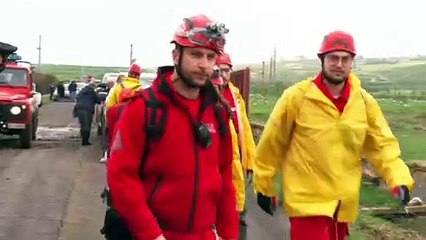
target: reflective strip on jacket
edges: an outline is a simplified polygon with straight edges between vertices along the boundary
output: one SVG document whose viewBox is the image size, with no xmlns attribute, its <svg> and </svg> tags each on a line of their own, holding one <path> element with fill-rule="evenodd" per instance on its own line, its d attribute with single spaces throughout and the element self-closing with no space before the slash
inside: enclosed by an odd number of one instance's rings
<svg viewBox="0 0 426 240">
<path fill-rule="evenodd" d="M 300 82 L 285 90 L 283 94 L 277 102 L 268 120 L 256 151 L 254 174 L 254 184 L 255 190 L 267 196 L 275 196 L 274 179 L 276 172 L 282 170 L 283 176 L 283 189 L 285 201 L 285 209 L 289 217 L 318 216 L 333 216 L 339 203 L 338 222 L 354 222 L 358 216 L 360 187 L 362 171 L 361 155 L 364 153 L 375 168 L 378 175 L 382 177 L 390 187 L 405 185 L 412 189 L 414 182 L 407 166 L 400 158 L 400 148 L 397 140 L 393 134 L 376 100 L 362 88 L 360 80 L 353 73 L 348 77 L 351 88 L 349 100 L 342 114 L 336 108 L 332 103 L 315 85 L 312 78 Z"/>
</svg>

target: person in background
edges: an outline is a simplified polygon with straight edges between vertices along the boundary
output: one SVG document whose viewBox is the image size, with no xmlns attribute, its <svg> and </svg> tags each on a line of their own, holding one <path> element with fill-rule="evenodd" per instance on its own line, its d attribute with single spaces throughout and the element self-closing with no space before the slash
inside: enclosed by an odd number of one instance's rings
<svg viewBox="0 0 426 240">
<path fill-rule="evenodd" d="M 50 94 L 49 99 L 52 100 L 53 98 L 54 93 L 56 88 L 54 83 L 52 83 L 54 82 L 50 83 L 49 88 L 49 92 Z"/>
<path fill-rule="evenodd" d="M 140 75 L 142 72 L 142 68 L 137 64 L 132 64 L 129 69 L 128 72 L 128 76 L 114 87 L 107 98 L 106 106 L 109 108 L 116 104 L 120 102 L 121 95 L 123 90 L 125 91 L 128 89 L 134 92 L 140 89 L 142 89 L 142 86 L 139 77 L 140 79 Z"/>
<path fill-rule="evenodd" d="M 95 110 L 95 105 L 101 102 L 95 90 L 96 85 L 93 78 L 88 78 L 88 85 L 83 88 L 79 93 L 76 98 L 76 103 L 74 107 L 74 116 L 78 117 L 80 125 L 80 130 L 82 141 L 83 146 L 91 145 L 90 140 L 89 142 L 90 137 L 91 127 Z"/>
<path fill-rule="evenodd" d="M 118 85 L 123 82 L 126 78 L 126 76 L 122 74 L 120 74 L 117 78 L 115 84 L 115 86 Z"/>
<path fill-rule="evenodd" d="M 216 64 L 223 82 L 219 88 L 221 93 L 230 105 L 233 113 L 232 118 L 232 126 L 237 136 L 237 141 L 233 143 L 234 153 L 238 153 L 238 162 L 235 162 L 233 170 L 234 174 L 234 182 L 236 186 L 237 194 L 238 211 L 240 212 L 240 229 L 239 240 L 247 240 L 247 230 L 246 215 L 245 200 L 246 194 L 244 182 L 251 183 L 253 174 L 253 164 L 254 160 L 255 144 L 249 120 L 247 115 L 245 102 L 237 87 L 235 87 L 231 81 L 231 76 L 233 64 L 228 53 L 223 53 L 216 58 Z"/>
<path fill-rule="evenodd" d="M 126 79 L 126 75 L 120 74 L 116 79 L 114 84 L 111 85 L 113 85 L 108 92 L 108 94 L 105 101 L 106 103 L 110 101 L 109 98 L 114 97 L 112 98 L 116 97 L 112 95 L 115 95 L 111 93 L 116 92 L 116 90 L 113 90 L 117 87 L 121 87 L 119 85 Z"/>
<path fill-rule="evenodd" d="M 105 131 L 103 135 L 102 136 L 102 144 L 104 152 L 103 156 L 100 160 L 101 163 L 105 163 L 107 160 L 109 155 L 109 151 L 112 135 L 114 130 L 112 126 L 113 124 L 108 123 L 107 111 L 109 110 L 105 104 L 105 123 L 106 121 L 105 127 Z M 106 98 L 105 103 L 108 102 L 108 98 L 114 95 L 109 93 L 114 91 L 113 89 L 118 86 L 126 79 L 125 75 L 120 74 L 116 79 L 115 81 L 109 80 L 108 80 L 107 84 L 108 94 Z M 109 115 L 111 114 L 110 112 Z"/>
<path fill-rule="evenodd" d="M 57 90 L 59 99 L 64 98 L 65 96 L 65 88 L 63 82 L 59 81 L 57 84 Z"/>
<path fill-rule="evenodd" d="M 68 87 L 69 94 L 71 101 L 75 101 L 77 89 L 77 85 L 74 79 L 68 86 Z"/>
</svg>

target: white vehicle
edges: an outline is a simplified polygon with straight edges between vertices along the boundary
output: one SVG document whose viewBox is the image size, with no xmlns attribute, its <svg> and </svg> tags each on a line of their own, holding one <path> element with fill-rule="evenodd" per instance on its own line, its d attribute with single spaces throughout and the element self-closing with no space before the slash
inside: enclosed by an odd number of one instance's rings
<svg viewBox="0 0 426 240">
<path fill-rule="evenodd" d="M 114 72 L 116 73 L 105 73 L 101 81 L 101 83 L 108 83 L 106 82 L 111 81 L 115 82 L 117 78 L 119 75 L 123 75 L 127 76 L 128 73 L 126 72 L 118 72 L 120 73 Z"/>
<path fill-rule="evenodd" d="M 40 107 L 42 106 L 42 94 L 36 91 L 36 85 L 34 82 L 32 85 L 33 89 L 32 91 L 33 97 L 35 100 L 36 104 Z"/>
<path fill-rule="evenodd" d="M 119 73 L 105 73 L 101 81 L 101 83 L 106 83 L 111 80 L 112 81 L 114 81 L 115 83 L 115 81 L 119 75 Z"/>
<path fill-rule="evenodd" d="M 153 73 L 148 73 L 142 72 L 141 76 L 140 77 L 141 84 L 146 88 L 150 86 L 155 78 L 156 78 L 157 74 Z M 127 73 L 125 72 L 120 72 L 118 73 L 105 73 L 103 77 L 101 82 L 103 83 L 107 83 L 109 81 L 114 81 L 114 83 L 119 75 L 123 75 L 127 76 Z"/>
<path fill-rule="evenodd" d="M 78 94 L 81 90 L 83 88 L 87 85 L 87 83 L 81 82 L 76 82 L 77 86 L 77 90 L 76 92 L 77 96 Z M 68 89 L 69 83 L 65 83 L 64 86 L 64 98 L 70 98 L 69 90 Z M 58 101 L 59 99 L 59 95 L 57 89 L 58 88 L 56 88 L 53 95 L 53 99 L 54 101 Z"/>
<path fill-rule="evenodd" d="M 140 77 L 140 81 L 143 87 L 143 88 L 147 88 L 151 86 L 153 81 L 154 81 L 157 76 L 157 74 L 153 73 L 142 73 Z"/>
</svg>

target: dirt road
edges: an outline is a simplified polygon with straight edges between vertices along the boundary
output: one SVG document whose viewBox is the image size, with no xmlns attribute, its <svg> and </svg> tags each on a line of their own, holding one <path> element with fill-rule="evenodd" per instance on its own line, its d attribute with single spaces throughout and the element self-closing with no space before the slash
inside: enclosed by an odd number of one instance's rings
<svg viewBox="0 0 426 240">
<path fill-rule="evenodd" d="M 102 239 L 99 233 L 104 209 L 99 196 L 104 184 L 105 166 L 96 162 L 101 154 L 98 146 L 81 147 L 79 142 L 77 124 L 71 116 L 72 103 L 56 103 L 43 106 L 40 113 L 40 128 L 38 134 L 38 140 L 34 142 L 34 148 L 27 150 L 18 149 L 18 142 L 14 139 L 7 138 L 0 141 L 0 239 L 25 240 L 23 239 L 44 240 L 69 239 L 75 240 L 86 239 Z"/>
<path fill-rule="evenodd" d="M 99 196 L 104 186 L 105 180 L 105 165 L 97 163 L 101 155 L 96 137 L 92 135 L 92 142 L 95 146 L 85 147 L 80 146 L 79 134 L 77 122 L 71 117 L 72 103 L 58 102 L 42 106 L 40 114 L 40 127 L 37 138 L 32 149 L 26 150 L 19 149 L 18 140 L 9 138 L 0 139 L 0 240 L 83 240 L 88 239 L 92 240 L 103 239 L 99 232 L 104 219 L 104 207 Z M 249 239 L 281 240 L 286 239 L 287 222 L 280 210 L 276 216 L 272 217 L 265 214 L 257 207 L 253 196 L 249 194 L 248 199 L 248 209 Z"/>
</svg>

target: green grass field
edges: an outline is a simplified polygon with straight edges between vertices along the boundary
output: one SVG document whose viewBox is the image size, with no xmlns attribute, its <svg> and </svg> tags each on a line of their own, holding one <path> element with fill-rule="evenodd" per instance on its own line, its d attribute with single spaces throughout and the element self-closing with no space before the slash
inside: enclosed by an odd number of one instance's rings
<svg viewBox="0 0 426 240">
<path fill-rule="evenodd" d="M 128 68 L 126 67 L 112 67 L 90 66 L 85 66 L 65 65 L 43 64 L 40 68 L 36 68 L 36 71 L 55 75 L 59 81 L 62 81 L 74 79 L 78 79 L 86 75 L 93 75 L 97 79 L 102 79 L 103 75 L 108 72 L 127 72 Z M 155 70 L 151 69 L 143 69 L 144 72 L 155 72 Z"/>
</svg>

